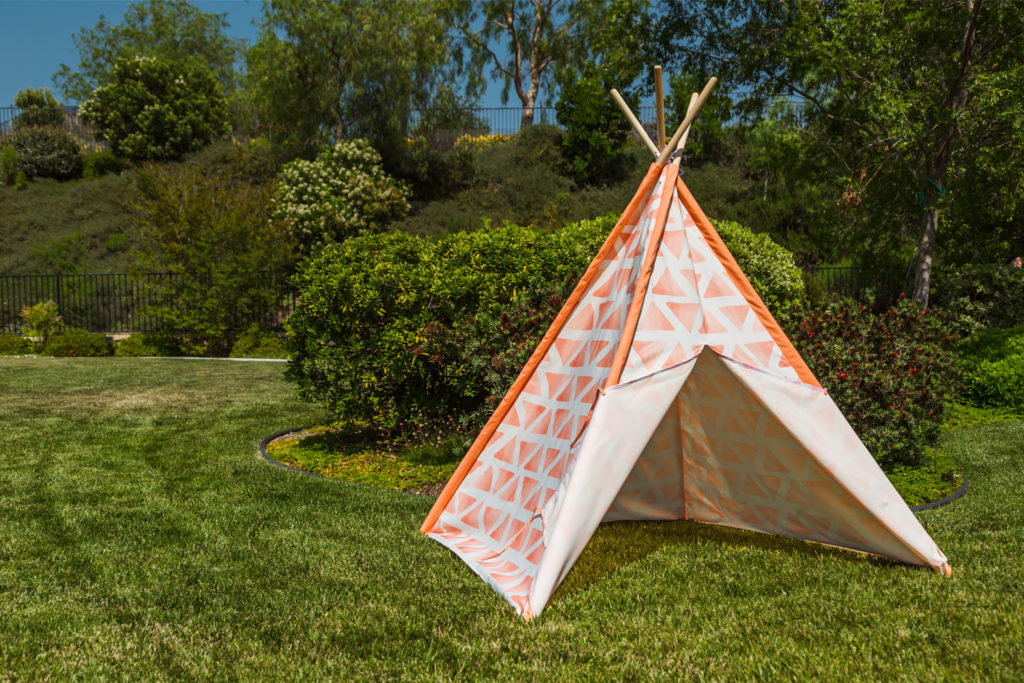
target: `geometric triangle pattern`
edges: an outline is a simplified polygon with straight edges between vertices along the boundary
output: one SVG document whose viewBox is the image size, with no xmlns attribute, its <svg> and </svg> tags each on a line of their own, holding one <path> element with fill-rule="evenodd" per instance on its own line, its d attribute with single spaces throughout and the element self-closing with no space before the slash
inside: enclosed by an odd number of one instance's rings
<svg viewBox="0 0 1024 683">
<path fill-rule="evenodd" d="M 852 491 L 859 492 L 864 499 L 884 501 L 886 508 L 906 510 L 906 505 L 873 460 L 833 402 L 823 391 L 762 373 L 708 351 L 700 353 L 697 364 L 666 413 L 605 516 L 604 521 L 627 519 L 692 519 L 833 545 L 896 558 L 911 564 L 944 563 L 945 559 L 911 513 L 900 521 L 905 537 L 928 539 L 916 552 L 898 537 Z M 809 419 L 815 427 L 810 449 L 786 427 Z M 748 386 L 776 385 L 764 397 L 756 394 Z M 828 455 L 831 471 L 815 453 L 814 445 Z M 799 408 L 803 416 L 788 414 Z"/>
<path fill-rule="evenodd" d="M 948 563 L 779 328 L 672 168 L 652 166 L 636 196 L 521 374 L 438 499 L 421 529 L 459 556 L 527 619 L 538 615 L 601 521 L 692 519 L 840 546 L 949 572 Z"/>
<path fill-rule="evenodd" d="M 458 489 L 441 513 L 429 535 L 453 550 L 522 612 L 543 549 L 541 523 L 536 511 L 545 505 L 558 487 L 570 456 L 570 446 L 582 430 L 599 392 L 608 376 L 624 326 L 666 178 L 661 176 L 637 213 L 622 229 L 610 257 L 598 265 L 597 273 L 524 388 L 482 451 Z"/>
<path fill-rule="evenodd" d="M 694 356 L 697 349 L 707 346 L 723 356 L 795 381 L 800 378 L 710 247 L 677 195 L 673 193 L 671 206 L 636 330 L 621 381 L 627 381 L 676 364 Z"/>
</svg>

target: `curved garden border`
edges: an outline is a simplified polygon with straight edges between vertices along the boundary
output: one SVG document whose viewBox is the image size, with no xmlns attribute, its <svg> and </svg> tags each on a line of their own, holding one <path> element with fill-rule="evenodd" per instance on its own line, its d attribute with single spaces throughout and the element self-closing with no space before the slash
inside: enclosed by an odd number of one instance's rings
<svg viewBox="0 0 1024 683">
<path fill-rule="evenodd" d="M 324 478 L 330 478 L 318 473 L 300 469 L 273 459 L 267 454 L 266 447 L 272 441 L 283 436 L 312 428 L 314 424 L 301 427 L 288 429 L 267 436 L 259 443 L 259 452 L 263 459 L 273 465 L 307 475 Z M 931 509 L 945 505 L 963 496 L 968 490 L 969 481 L 966 475 L 961 474 L 963 482 L 959 489 L 951 494 L 940 499 L 912 507 L 911 510 L 915 512 Z M 399 492 L 415 495 L 427 495 L 403 491 Z"/>
<path fill-rule="evenodd" d="M 276 460 L 268 455 L 266 451 L 267 445 L 274 440 L 286 435 L 303 431 L 314 427 L 317 425 L 308 425 L 302 427 L 287 429 L 265 437 L 259 444 L 259 452 L 263 459 L 273 465 L 307 475 L 327 479 L 333 479 L 319 473 L 301 469 Z M 377 487 L 362 483 L 346 481 L 346 483 L 373 489 L 387 491 L 392 491 L 407 495 L 430 497 L 434 497 L 427 494 L 401 490 Z M 345 480 L 337 479 L 340 482 Z"/>
</svg>

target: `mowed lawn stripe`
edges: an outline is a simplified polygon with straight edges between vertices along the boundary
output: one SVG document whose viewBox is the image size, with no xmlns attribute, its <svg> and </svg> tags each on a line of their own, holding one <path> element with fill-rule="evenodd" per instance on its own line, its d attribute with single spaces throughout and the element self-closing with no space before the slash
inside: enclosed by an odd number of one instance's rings
<svg viewBox="0 0 1024 683">
<path fill-rule="evenodd" d="M 298 401 L 279 364 L 107 359 L 0 359 L 0 678 L 327 678 L 657 678 L 786 677 L 1020 678 L 1023 674 L 1024 557 L 1024 424 L 993 425 L 953 433 L 943 443 L 972 481 L 967 497 L 919 516 L 953 565 L 953 578 L 822 546 L 686 522 L 604 525 L 541 618 L 527 625 L 458 559 L 417 532 L 431 499 L 306 476 L 269 466 L 257 456 L 257 443 L 269 433 L 326 419 L 316 407 Z"/>
</svg>

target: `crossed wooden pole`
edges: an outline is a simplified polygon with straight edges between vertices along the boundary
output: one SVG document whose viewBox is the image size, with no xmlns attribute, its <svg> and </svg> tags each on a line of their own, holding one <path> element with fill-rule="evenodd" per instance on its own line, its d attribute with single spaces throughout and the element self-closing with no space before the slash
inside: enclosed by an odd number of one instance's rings
<svg viewBox="0 0 1024 683">
<path fill-rule="evenodd" d="M 657 119 L 657 145 L 650 137 L 642 125 L 616 89 L 610 91 L 613 99 L 618 105 L 644 144 L 649 148 L 656 158 L 656 164 L 663 166 L 675 151 L 681 151 L 685 144 L 692 122 L 717 83 L 717 78 L 712 77 L 700 93 L 692 93 L 686 114 L 670 141 L 666 144 L 665 116 L 661 66 L 654 66 Z"/>
</svg>

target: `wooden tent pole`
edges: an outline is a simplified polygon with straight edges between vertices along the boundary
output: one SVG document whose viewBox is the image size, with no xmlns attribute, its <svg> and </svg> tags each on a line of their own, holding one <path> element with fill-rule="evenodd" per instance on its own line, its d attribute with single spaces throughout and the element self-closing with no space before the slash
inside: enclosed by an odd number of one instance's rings
<svg viewBox="0 0 1024 683">
<path fill-rule="evenodd" d="M 613 99 L 618 105 L 639 136 L 641 140 L 651 151 L 655 156 L 659 156 L 659 149 L 651 140 L 649 136 L 622 97 L 616 89 L 612 89 L 610 92 Z"/>
<path fill-rule="evenodd" d="M 662 67 L 659 65 L 654 66 L 654 78 L 656 107 L 657 125 L 657 147 L 659 151 L 665 147 L 666 140 L 665 116 Z"/>
<path fill-rule="evenodd" d="M 717 83 L 717 78 L 712 77 L 708 82 L 700 94 L 694 108 L 688 112 L 685 118 L 676 131 L 673 137 L 657 158 L 656 163 L 659 165 L 664 166 L 668 159 L 675 150 L 681 137 L 689 126 Z"/>
<path fill-rule="evenodd" d="M 685 146 L 692 124 L 684 131 L 675 150 L 680 152 Z M 688 106 L 687 113 L 688 114 L 693 111 L 698 97 L 698 93 L 693 92 Z"/>
</svg>

